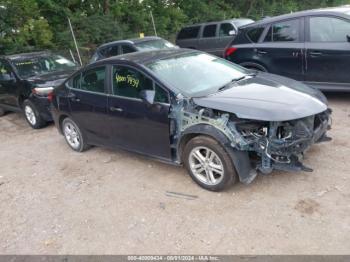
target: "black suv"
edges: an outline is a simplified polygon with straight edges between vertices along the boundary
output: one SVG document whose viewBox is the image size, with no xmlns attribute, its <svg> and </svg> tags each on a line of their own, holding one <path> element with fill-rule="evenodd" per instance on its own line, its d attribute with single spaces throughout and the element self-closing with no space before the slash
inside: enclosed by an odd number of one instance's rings
<svg viewBox="0 0 350 262">
<path fill-rule="evenodd" d="M 248 68 L 277 74 L 305 82 L 309 85 L 324 90 L 332 90 L 336 91 L 345 90 L 350 90 L 350 76 L 349 72 L 350 64 L 350 6 L 342 6 L 344 7 L 313 10 L 306 11 L 265 19 L 247 26 L 241 27 L 237 36 L 225 50 L 224 57 L 229 60 Z"/>
<path fill-rule="evenodd" d="M 120 40 L 112 42 L 106 43 L 98 47 L 91 59 L 90 62 L 91 63 L 101 59 L 124 54 L 136 52 L 141 51 L 145 51 L 161 49 L 178 48 L 168 41 L 162 38 L 158 37 L 151 36 L 149 37 L 140 38 L 125 40 Z"/>
<path fill-rule="evenodd" d="M 49 108 L 51 96 L 53 89 L 61 83 L 72 73 L 78 68 L 73 62 L 61 56 L 52 54 L 48 52 L 37 52 L 31 53 L 13 55 L 0 57 L 0 116 L 4 115 L 6 111 L 24 112 L 25 117 L 30 126 L 35 129 L 45 126 L 47 122 L 52 120 Z"/>
</svg>

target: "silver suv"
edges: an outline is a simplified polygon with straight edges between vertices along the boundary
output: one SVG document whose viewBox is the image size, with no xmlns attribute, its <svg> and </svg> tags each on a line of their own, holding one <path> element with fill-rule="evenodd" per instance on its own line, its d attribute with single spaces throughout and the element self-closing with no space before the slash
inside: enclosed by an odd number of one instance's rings
<svg viewBox="0 0 350 262">
<path fill-rule="evenodd" d="M 211 22 L 198 24 L 187 26 L 181 29 L 177 36 L 176 41 L 177 45 L 183 48 L 188 48 L 200 50 L 210 53 L 214 55 L 222 57 L 226 46 L 231 42 L 233 37 L 237 34 L 239 27 L 255 22 L 250 19 L 240 18 L 242 19 L 234 19 L 217 22 Z"/>
</svg>

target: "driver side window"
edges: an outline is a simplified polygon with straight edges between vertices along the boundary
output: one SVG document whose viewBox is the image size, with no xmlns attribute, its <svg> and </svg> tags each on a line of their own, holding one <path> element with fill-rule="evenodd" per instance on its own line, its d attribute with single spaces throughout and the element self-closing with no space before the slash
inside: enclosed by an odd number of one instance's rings
<svg viewBox="0 0 350 262">
<path fill-rule="evenodd" d="M 129 67 L 121 66 L 113 66 L 113 94 L 119 96 L 130 98 L 140 99 L 140 92 L 143 90 L 155 90 L 155 102 L 164 103 L 169 103 L 169 96 L 167 92 L 157 84 L 154 84 L 153 80 L 149 78 L 145 75 L 137 70 Z"/>
<path fill-rule="evenodd" d="M 229 23 L 224 23 L 220 25 L 219 36 L 222 37 L 230 36 L 230 32 L 235 29 L 234 28 L 233 25 Z"/>
<path fill-rule="evenodd" d="M 310 17 L 310 42 L 347 42 L 347 36 L 350 36 L 350 23 L 347 21 L 339 18 L 331 17 Z"/>
<path fill-rule="evenodd" d="M 113 66 L 113 94 L 119 96 L 130 98 L 135 98 L 140 99 L 140 92 L 143 90 L 153 90 L 153 81 L 147 77 L 143 74 L 136 70 L 128 67 L 118 66 Z"/>
</svg>

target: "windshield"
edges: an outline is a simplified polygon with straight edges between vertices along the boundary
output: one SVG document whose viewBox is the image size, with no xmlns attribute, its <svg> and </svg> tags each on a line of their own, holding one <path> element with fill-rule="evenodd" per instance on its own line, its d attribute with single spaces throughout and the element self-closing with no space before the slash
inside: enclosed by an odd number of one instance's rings
<svg viewBox="0 0 350 262">
<path fill-rule="evenodd" d="M 163 39 L 158 39 L 154 40 L 151 40 L 135 44 L 137 48 L 141 51 L 154 50 L 158 49 L 162 49 L 175 48 L 176 46 L 169 42 Z"/>
<path fill-rule="evenodd" d="M 40 75 L 52 72 L 70 70 L 75 68 L 77 66 L 73 62 L 61 56 L 57 55 L 46 55 L 44 56 L 39 56 L 30 58 L 13 60 L 13 63 L 17 70 L 19 75 L 24 78 L 33 76 Z"/>
<path fill-rule="evenodd" d="M 190 53 L 183 54 L 178 56 L 156 61 L 147 65 L 146 66 L 154 72 L 157 77 L 171 86 L 179 90 L 184 95 L 188 97 L 196 97 L 205 96 L 216 92 L 224 86 L 236 79 L 240 79 L 249 73 L 247 70 L 226 60 L 204 53 L 195 51 Z"/>
</svg>

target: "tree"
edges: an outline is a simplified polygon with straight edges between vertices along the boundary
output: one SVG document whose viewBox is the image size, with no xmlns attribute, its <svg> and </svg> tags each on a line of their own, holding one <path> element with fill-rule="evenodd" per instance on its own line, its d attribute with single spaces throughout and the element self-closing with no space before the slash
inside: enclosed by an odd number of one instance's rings
<svg viewBox="0 0 350 262">
<path fill-rule="evenodd" d="M 41 16 L 38 6 L 35 0 L 27 0 L 25 1 L 15 0 L 9 1 L 1 1 L 0 4 L 1 8 L 0 25 L 0 47 L 3 53 L 9 53 L 27 51 L 49 48 L 53 47 L 52 41 L 53 34 L 47 20 Z"/>
<path fill-rule="evenodd" d="M 257 20 L 264 16 L 272 16 L 307 9 L 329 6 L 336 6 L 346 4 L 350 4 L 350 0 L 220 0 L 81 0 L 0 0 L 0 52 L 5 53 L 11 53 L 51 48 L 62 51 L 75 48 L 73 43 L 67 20 L 68 16 L 71 19 L 76 35 L 79 46 L 85 55 L 89 56 L 96 46 L 108 41 L 138 37 L 141 32 L 150 35 L 154 34 L 150 13 L 152 10 L 158 35 L 167 39 L 174 40 L 176 34 L 183 25 L 204 22 L 242 17 L 252 18 Z"/>
</svg>

